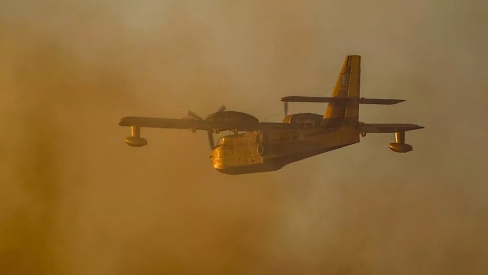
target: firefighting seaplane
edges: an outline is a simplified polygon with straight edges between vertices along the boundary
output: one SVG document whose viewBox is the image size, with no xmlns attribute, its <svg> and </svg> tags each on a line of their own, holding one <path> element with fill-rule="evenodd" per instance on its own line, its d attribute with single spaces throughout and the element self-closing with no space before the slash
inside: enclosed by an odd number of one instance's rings
<svg viewBox="0 0 488 275">
<path fill-rule="evenodd" d="M 142 127 L 157 128 L 189 129 L 193 132 L 200 130 L 207 131 L 211 150 L 210 160 L 214 168 L 223 173 L 230 174 L 244 174 L 278 170 L 288 164 L 360 142 L 360 136 L 364 137 L 368 133 L 393 133 L 396 140 L 388 145 L 391 150 L 398 153 L 405 153 L 413 150 L 412 146 L 405 142 L 405 132 L 425 128 L 415 124 L 377 124 L 363 123 L 359 121 L 359 104 L 368 104 L 391 105 L 405 101 L 398 99 L 376 99 L 360 97 L 360 89 L 361 57 L 357 55 L 348 55 L 345 60 L 336 83 L 333 89 L 331 97 L 320 97 L 288 96 L 281 99 L 285 106 L 285 116 L 282 123 L 260 122 L 254 116 L 241 112 L 225 110 L 225 107 L 209 115 L 204 119 L 191 111 L 186 118 L 178 119 L 139 117 L 123 117 L 118 125 L 130 127 L 131 135 L 124 140 L 129 146 L 138 147 L 147 145 L 147 140 L 140 136 Z M 289 102 L 319 102 L 328 103 L 325 114 L 301 113 L 287 115 L 287 107 Z M 215 145 L 213 135 L 222 131 L 231 131 L 230 135 L 222 136 Z"/>
</svg>

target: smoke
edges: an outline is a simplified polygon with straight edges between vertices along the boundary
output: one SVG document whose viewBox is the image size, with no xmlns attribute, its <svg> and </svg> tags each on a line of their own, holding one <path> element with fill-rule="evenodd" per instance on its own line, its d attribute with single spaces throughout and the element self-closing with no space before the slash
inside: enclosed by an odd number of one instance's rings
<svg viewBox="0 0 488 275">
<path fill-rule="evenodd" d="M 286 1 L 278 5 L 260 2 L 232 3 L 225 1 L 145 1 L 136 3 L 105 1 L 45 1 L 41 2 L 7 1 L 0 12 L 0 92 L 2 136 L 0 219 L 0 274 L 245 274 L 292 273 L 301 274 L 437 274 L 486 274 L 488 214 L 487 189 L 482 172 L 488 132 L 482 127 L 486 114 L 482 67 L 486 56 L 486 40 L 478 33 L 487 25 L 479 2 L 447 5 L 439 0 L 390 4 L 354 2 Z M 404 98 L 409 101 L 396 107 L 366 106 L 361 110 L 361 120 L 369 122 L 413 122 L 428 128 L 406 135 L 416 151 L 400 156 L 385 149 L 392 137 L 369 135 L 359 144 L 290 165 L 277 172 L 233 177 L 219 174 L 209 166 L 206 134 L 172 130 L 142 129 L 150 145 L 137 150 L 122 143 L 129 130 L 116 125 L 121 117 L 129 115 L 183 117 L 188 109 L 204 115 L 223 105 L 264 118 L 282 110 L 278 100 L 281 96 L 318 94 L 333 85 L 345 54 L 363 55 L 362 96 Z M 322 112 L 326 106 L 292 105 L 290 110 Z"/>
</svg>

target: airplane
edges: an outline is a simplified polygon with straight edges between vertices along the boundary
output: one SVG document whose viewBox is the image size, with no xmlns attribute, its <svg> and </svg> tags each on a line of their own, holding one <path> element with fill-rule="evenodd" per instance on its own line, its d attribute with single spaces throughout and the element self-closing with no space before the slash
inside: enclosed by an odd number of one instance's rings
<svg viewBox="0 0 488 275">
<path fill-rule="evenodd" d="M 425 128 L 415 124 L 374 124 L 359 122 L 359 104 L 368 104 L 391 105 L 406 101 L 398 99 L 377 99 L 360 97 L 361 55 L 347 55 L 330 97 L 287 96 L 280 99 L 284 102 L 285 116 L 281 123 L 269 122 L 261 122 L 252 115 L 235 111 L 227 111 L 224 106 L 204 119 L 189 110 L 187 117 L 182 119 L 153 118 L 145 117 L 123 117 L 118 125 L 130 127 L 131 136 L 125 139 L 126 144 L 135 147 L 147 146 L 147 140 L 140 136 L 141 127 L 158 128 L 189 129 L 193 132 L 200 130 L 207 131 L 211 150 L 210 161 L 216 170 L 225 174 L 231 174 L 235 175 L 279 170 L 286 165 L 301 160 L 360 142 L 360 136 L 365 137 L 367 133 L 394 133 L 395 142 L 388 144 L 391 150 L 398 153 L 405 153 L 413 150 L 412 146 L 405 143 L 405 131 Z M 328 103 L 324 115 L 309 113 L 287 114 L 288 102 L 319 102 Z M 217 134 L 223 131 L 231 131 L 231 134 L 223 136 L 214 144 L 213 134 Z"/>
</svg>

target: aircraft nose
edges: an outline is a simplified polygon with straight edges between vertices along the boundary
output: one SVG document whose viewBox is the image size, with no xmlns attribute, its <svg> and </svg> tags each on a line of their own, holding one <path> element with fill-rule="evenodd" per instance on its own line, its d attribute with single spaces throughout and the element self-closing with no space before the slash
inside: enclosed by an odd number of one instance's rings
<svg viewBox="0 0 488 275">
<path fill-rule="evenodd" d="M 221 160 L 219 156 L 219 147 L 216 147 L 216 148 L 212 150 L 210 155 L 209 157 L 213 167 L 217 169 L 221 167 L 222 165 Z"/>
<path fill-rule="evenodd" d="M 213 149 L 211 152 L 209 157 L 212 163 L 214 163 L 215 162 L 217 158 L 217 154 L 216 149 Z"/>
</svg>

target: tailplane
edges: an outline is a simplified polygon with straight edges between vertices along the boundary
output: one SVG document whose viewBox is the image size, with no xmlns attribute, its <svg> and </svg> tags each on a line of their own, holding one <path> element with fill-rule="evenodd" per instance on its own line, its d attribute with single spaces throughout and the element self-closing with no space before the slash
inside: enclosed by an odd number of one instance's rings
<svg viewBox="0 0 488 275">
<path fill-rule="evenodd" d="M 358 99 L 354 98 L 349 98 L 327 97 L 319 97 L 297 96 L 288 96 L 282 98 L 281 101 L 286 102 L 299 102 L 322 103 L 327 103 L 340 102 L 353 101 L 357 100 L 359 104 L 366 104 L 387 105 L 391 105 L 400 103 L 406 101 L 402 99 L 388 99 L 366 98 L 362 97 Z"/>
</svg>

